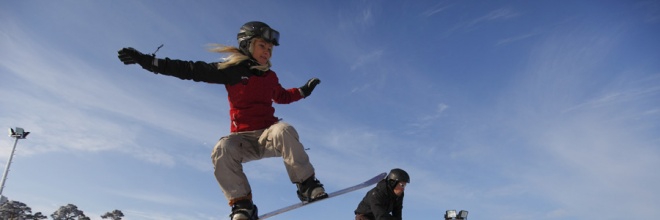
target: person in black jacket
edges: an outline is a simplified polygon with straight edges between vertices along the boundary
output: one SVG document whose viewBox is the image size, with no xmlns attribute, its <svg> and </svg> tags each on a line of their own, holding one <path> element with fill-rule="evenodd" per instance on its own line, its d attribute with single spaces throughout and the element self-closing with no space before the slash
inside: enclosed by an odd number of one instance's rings
<svg viewBox="0 0 660 220">
<path fill-rule="evenodd" d="M 367 193 L 354 212 L 356 216 L 355 220 L 402 220 L 402 212 L 405 187 L 411 181 L 407 171 L 397 168 L 391 170 L 387 177 L 379 182 L 374 188 L 367 192 Z"/>
</svg>

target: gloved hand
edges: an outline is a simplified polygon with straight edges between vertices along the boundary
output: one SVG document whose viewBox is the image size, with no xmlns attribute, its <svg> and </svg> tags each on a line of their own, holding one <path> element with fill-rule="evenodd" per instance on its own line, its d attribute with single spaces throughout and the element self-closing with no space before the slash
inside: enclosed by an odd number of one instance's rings
<svg viewBox="0 0 660 220">
<path fill-rule="evenodd" d="M 301 87 L 299 89 L 304 98 L 310 95 L 316 86 L 317 85 L 321 82 L 320 81 L 318 78 L 312 78 L 305 84 Z"/>
<path fill-rule="evenodd" d="M 126 47 L 128 48 L 122 48 L 122 49 L 118 51 L 118 57 L 125 65 L 134 64 L 139 64 L 143 68 L 149 71 L 153 71 L 154 64 L 153 64 L 155 57 L 151 55 L 146 55 L 135 49 L 130 47 Z"/>
</svg>

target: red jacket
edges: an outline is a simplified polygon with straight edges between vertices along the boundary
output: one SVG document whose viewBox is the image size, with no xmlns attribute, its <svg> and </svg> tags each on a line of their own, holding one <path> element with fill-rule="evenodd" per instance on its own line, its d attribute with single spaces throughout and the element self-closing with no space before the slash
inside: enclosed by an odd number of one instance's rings
<svg viewBox="0 0 660 220">
<path fill-rule="evenodd" d="M 253 61 L 247 61 L 235 66 L 232 66 L 221 70 L 217 69 L 217 63 L 194 62 L 190 61 L 173 60 L 166 58 L 164 59 L 158 59 L 158 66 L 152 69 L 156 73 L 173 76 L 186 80 L 191 80 L 219 84 L 224 84 L 227 91 L 230 110 L 231 128 L 231 132 L 250 131 L 268 128 L 279 120 L 274 114 L 273 102 L 280 104 L 288 104 L 302 99 L 303 97 L 298 88 L 294 88 L 286 89 L 282 87 L 275 72 L 270 70 L 265 72 L 249 69 L 250 66 L 256 63 Z"/>
</svg>

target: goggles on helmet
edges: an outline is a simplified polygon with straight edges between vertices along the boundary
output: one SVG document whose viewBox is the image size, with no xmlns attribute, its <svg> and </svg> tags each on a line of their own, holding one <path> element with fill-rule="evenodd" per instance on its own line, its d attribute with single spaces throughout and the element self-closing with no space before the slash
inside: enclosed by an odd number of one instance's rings
<svg viewBox="0 0 660 220">
<path fill-rule="evenodd" d="M 272 43 L 273 45 L 278 46 L 279 44 L 279 36 L 280 36 L 279 32 L 275 30 L 268 27 L 262 27 L 260 36 L 265 40 L 268 42 Z"/>
<path fill-rule="evenodd" d="M 250 39 L 254 37 L 259 37 L 270 43 L 271 43 L 276 46 L 280 45 L 279 44 L 279 36 L 280 36 L 279 32 L 269 27 L 265 26 L 266 27 L 254 28 L 253 27 L 252 31 L 247 31 L 240 33 L 239 34 L 238 38 L 242 41 L 241 39 Z"/>
</svg>

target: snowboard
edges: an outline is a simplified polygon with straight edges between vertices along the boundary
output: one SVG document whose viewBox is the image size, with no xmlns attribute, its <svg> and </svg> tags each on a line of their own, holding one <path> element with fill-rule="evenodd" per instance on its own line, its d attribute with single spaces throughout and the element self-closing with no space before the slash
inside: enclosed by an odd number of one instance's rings
<svg viewBox="0 0 660 220">
<path fill-rule="evenodd" d="M 377 183 L 381 180 L 385 178 L 386 173 L 382 173 L 362 183 L 349 187 L 330 193 L 329 193 L 327 198 L 321 199 L 315 201 L 309 202 L 301 202 L 282 208 L 273 211 L 259 216 L 257 220 L 262 220 L 280 214 L 302 207 L 307 205 L 316 203 L 320 201 L 326 200 L 343 194 L 361 189 Z"/>
</svg>

